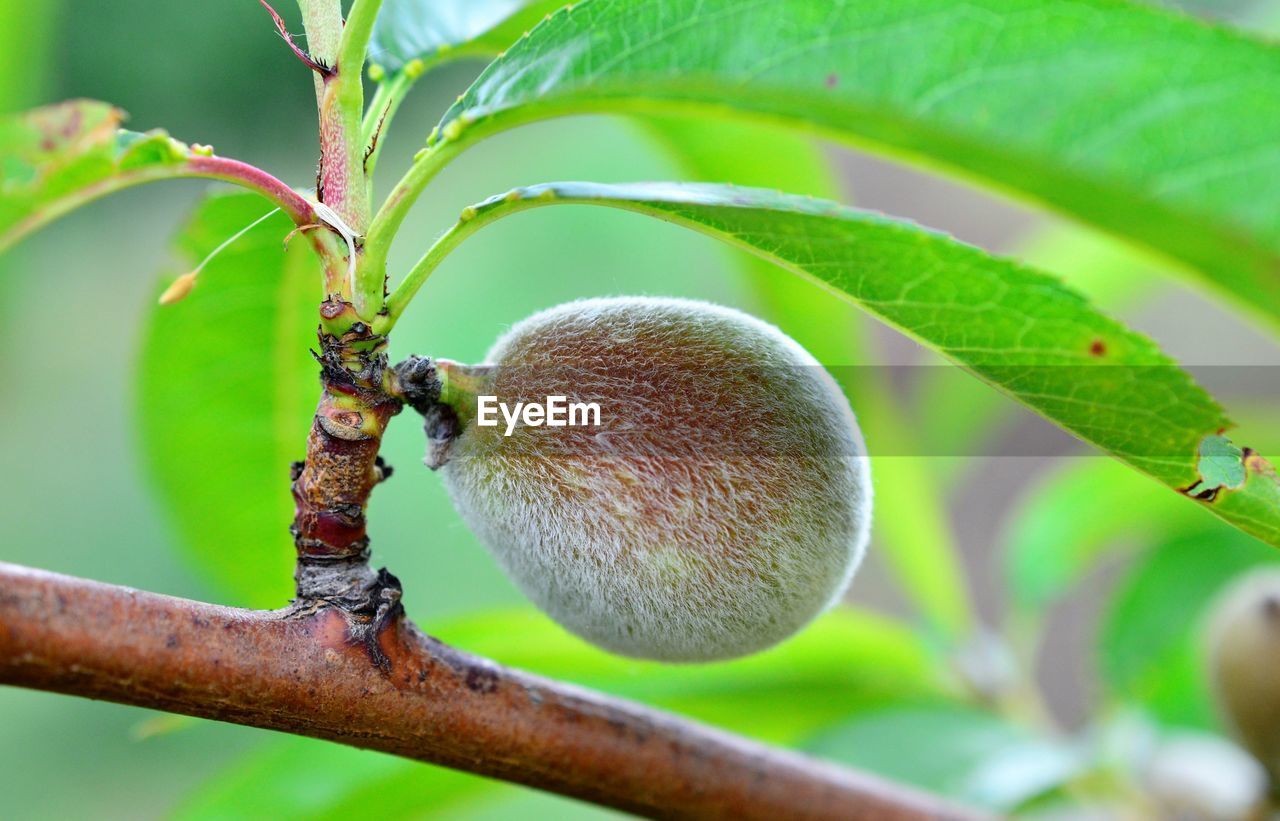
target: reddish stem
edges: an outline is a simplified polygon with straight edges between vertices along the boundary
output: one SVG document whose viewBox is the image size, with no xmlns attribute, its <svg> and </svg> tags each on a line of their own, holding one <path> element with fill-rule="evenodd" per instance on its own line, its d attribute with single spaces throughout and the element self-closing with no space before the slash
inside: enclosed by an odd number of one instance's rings
<svg viewBox="0 0 1280 821">
<path fill-rule="evenodd" d="M 232 182 L 260 193 L 278 204 L 282 210 L 299 226 L 315 225 L 319 222 L 311 203 L 303 196 L 269 173 L 257 167 L 241 161 L 224 157 L 193 155 L 185 163 L 192 175 Z"/>
</svg>

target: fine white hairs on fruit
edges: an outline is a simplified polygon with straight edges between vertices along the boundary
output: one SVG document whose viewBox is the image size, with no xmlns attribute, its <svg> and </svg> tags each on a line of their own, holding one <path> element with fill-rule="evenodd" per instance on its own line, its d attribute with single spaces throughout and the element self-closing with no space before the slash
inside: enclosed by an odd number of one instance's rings
<svg viewBox="0 0 1280 821">
<path fill-rule="evenodd" d="M 764 649 L 793 634 L 842 596 L 864 552 L 871 514 L 871 486 L 865 449 L 854 417 L 839 387 L 813 357 L 775 327 L 735 310 L 696 301 L 660 298 L 610 298 L 578 301 L 543 311 L 516 325 L 495 344 L 482 368 L 437 361 L 443 399 L 457 414 L 456 433 L 427 460 L 442 467 L 449 493 L 462 516 L 524 593 L 555 620 L 584 639 L 619 654 L 669 661 L 703 661 L 735 657 Z M 507 436 L 502 427 L 475 425 L 476 396 L 492 396 L 512 406 L 558 396 L 601 407 L 599 426 L 519 426 Z"/>
</svg>

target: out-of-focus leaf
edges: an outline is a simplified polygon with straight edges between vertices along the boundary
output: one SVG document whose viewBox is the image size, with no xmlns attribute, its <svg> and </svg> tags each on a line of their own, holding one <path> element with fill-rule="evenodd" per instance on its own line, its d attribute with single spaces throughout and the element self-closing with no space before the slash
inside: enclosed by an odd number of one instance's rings
<svg viewBox="0 0 1280 821">
<path fill-rule="evenodd" d="M 1119 312 L 1140 304 L 1154 289 L 1164 284 L 1169 265 L 1147 250 L 1124 242 L 1114 237 L 1072 224 L 1056 224 L 1039 231 L 1017 245 L 1016 256 L 1027 264 L 1057 275 L 1108 312 Z"/>
<path fill-rule="evenodd" d="M 1130 554 L 1187 529 L 1203 530 L 1213 519 L 1112 461 L 1092 458 L 1077 461 L 1029 490 L 1028 500 L 1010 526 L 1004 550 L 1005 572 L 1014 618 L 1042 613 L 1086 575 L 1107 550 L 1111 558 L 1119 558 L 1121 548 Z"/>
<path fill-rule="evenodd" d="M 559 821 L 624 818 L 620 814 L 557 796 L 452 770 L 312 739 L 293 737 L 274 740 L 200 787 L 173 815 L 183 821 L 215 821 L 228 818 L 295 819 L 344 821 L 371 816 L 392 819 L 430 819 L 434 821 L 475 821 L 520 818 L 554 818 Z"/>
<path fill-rule="evenodd" d="M 763 740 L 780 743 L 791 743 L 863 707 L 915 693 L 938 692 L 931 654 L 908 629 L 889 620 L 838 608 L 809 626 L 795 638 L 759 655 L 712 665 L 675 666 L 624 659 L 590 648 L 534 611 L 478 615 L 437 632 L 442 640 L 509 665 L 649 703 Z M 767 709 L 785 698 L 788 709 Z"/>
<path fill-rule="evenodd" d="M 1150 551 L 1125 579 L 1109 607 L 1099 638 L 1100 671 L 1110 699 L 1139 704 L 1164 723 L 1199 728 L 1214 727 L 1215 721 L 1200 658 L 1200 632 L 1206 609 L 1220 590 L 1237 575 L 1260 564 L 1278 562 L 1280 555 L 1233 531 L 1221 527 L 1181 534 Z"/>
<path fill-rule="evenodd" d="M 832 203 L 759 190 L 712 185 L 555 183 L 519 189 L 490 199 L 469 211 L 481 225 L 506 213 L 554 203 L 594 204 L 634 211 L 688 227 L 746 249 L 825 286 L 951 359 L 1073 434 L 1177 491 L 1195 487 L 1198 499 L 1221 518 L 1268 543 L 1280 546 L 1280 481 L 1268 462 L 1240 450 L 1247 477 L 1240 485 L 1217 485 L 1204 476 L 1203 441 L 1232 426 L 1219 405 L 1151 341 L 1103 314 L 1056 279 L 919 228 Z"/>
<path fill-rule="evenodd" d="M 590 647 L 533 610 L 479 614 L 432 631 L 445 641 L 508 665 L 637 700 L 771 742 L 793 744 L 849 716 L 902 699 L 940 699 L 946 691 L 929 652 L 908 629 L 885 618 L 841 609 L 827 614 L 790 641 L 756 656 L 715 665 L 673 666 L 621 658 Z M 180 818 L 210 818 L 232 816 L 250 800 L 264 817 L 344 817 L 375 812 L 403 817 L 458 813 L 475 806 L 518 799 L 519 790 L 477 778 L 386 756 L 300 739 L 286 739 L 274 744 L 203 786 L 188 802 Z"/>
<path fill-rule="evenodd" d="M 842 190 L 837 173 L 816 141 L 810 136 L 777 126 L 746 121 L 720 120 L 675 115 L 649 114 L 634 118 L 637 126 L 667 152 L 680 171 L 691 180 L 784 190 L 796 194 L 832 199 L 840 197 Z M 761 270 L 762 262 L 750 255 L 743 255 L 744 262 Z M 767 288 L 766 297 L 777 287 L 772 284 L 776 278 L 771 275 L 761 285 Z"/>
<path fill-rule="evenodd" d="M 409 818 L 424 814 L 428 806 L 446 812 L 452 804 L 488 789 L 489 782 L 441 768 L 414 765 L 392 756 L 359 750 L 312 739 L 294 737 L 273 740 L 201 786 L 174 814 L 179 819 L 208 819 L 242 817 L 250 805 L 258 818 L 319 818 L 336 815 L 334 809 L 366 787 L 377 792 L 362 806 L 362 815 L 378 814 L 387 817 Z M 415 776 L 413 784 L 386 790 L 385 785 L 407 772 Z M 413 796 L 414 802 L 407 806 L 396 800 L 404 796 Z M 391 815 L 392 806 L 400 811 Z"/>
<path fill-rule="evenodd" d="M 1280 452 L 1280 405 L 1273 399 L 1262 398 L 1255 400 L 1242 399 L 1233 403 L 1233 416 L 1239 424 L 1235 432 L 1242 441 L 1248 441 L 1257 450 L 1264 453 L 1273 453 Z"/>
<path fill-rule="evenodd" d="M 961 555 L 948 518 L 944 492 L 936 480 L 935 459 L 925 456 L 906 455 L 915 447 L 910 426 L 896 405 L 888 397 L 886 384 L 864 384 L 848 390 L 862 422 L 870 451 L 875 497 L 873 537 L 888 566 L 914 604 L 920 608 L 934 634 L 946 645 L 964 641 L 974 628 L 973 610 Z"/>
<path fill-rule="evenodd" d="M 910 432 L 882 369 L 849 367 L 867 361 L 866 321 L 852 308 L 813 284 L 793 277 L 778 277 L 775 265 L 757 256 L 734 248 L 735 257 L 762 302 L 765 317 L 778 324 L 827 367 L 851 401 L 868 444 L 875 484 L 877 514 L 873 519 L 873 540 L 909 599 L 941 639 L 960 640 L 972 627 L 967 587 L 947 518 L 944 502 L 928 461 L 908 456 Z M 777 189 L 817 197 L 836 198 L 840 194 L 834 170 L 813 139 L 783 129 L 747 122 L 655 116 L 639 118 L 640 127 L 665 148 L 686 179 Z"/>
<path fill-rule="evenodd" d="M 196 727 L 200 720 L 190 716 L 167 713 L 156 713 L 134 725 L 131 731 L 131 736 L 138 741 L 144 741 L 177 733 Z"/>
<path fill-rule="evenodd" d="M 7 248 L 24 235 L 77 206 L 116 189 L 142 181 L 177 175 L 188 155 L 188 147 L 159 130 L 144 134 L 119 130 L 124 113 L 108 104 L 87 100 L 71 100 L 0 119 L 0 250 Z"/>
<path fill-rule="evenodd" d="M 370 61 L 392 72 L 398 71 L 413 59 L 428 60 L 455 49 L 467 54 L 491 54 L 506 48 L 551 12 L 565 5 L 565 0 L 408 0 L 384 0 L 375 24 L 370 49 Z"/>
<path fill-rule="evenodd" d="M 514 125 L 563 114 L 694 108 L 711 114 L 734 113 L 800 125 L 922 158 L 1032 198 L 1119 234 L 1131 237 L 1205 272 L 1205 280 L 1275 324 L 1280 318 L 1280 144 L 1273 137 L 1280 129 L 1280 49 L 1246 35 L 1141 6 L 1102 0 L 1045 3 L 1040 0 L 858 0 L 834 5 L 827 0 L 763 3 L 758 0 L 590 0 L 555 14 L 491 65 L 443 118 L 437 139 L 469 141 Z"/>
<path fill-rule="evenodd" d="M 1061 741 L 1042 736 L 988 712 L 955 704 L 899 705 L 868 712 L 815 738 L 805 746 L 813 753 L 945 795 L 967 804 L 1005 813 L 1058 788 L 1081 771 L 1084 761 L 1079 752 Z"/>
<path fill-rule="evenodd" d="M 1268 5 L 1268 0 L 1142 0 L 1152 5 L 1161 5 L 1180 10 L 1193 15 L 1217 19 L 1243 22 L 1248 20 L 1258 7 Z"/>
<path fill-rule="evenodd" d="M 0 28 L 0 115 L 41 102 L 48 86 L 51 73 L 48 69 L 50 46 L 54 20 L 62 3 L 58 0 L 47 0 L 34 4 L 24 0 L 0 0 L 0 19 L 12 22 Z"/>
<path fill-rule="evenodd" d="M 300 458 L 318 393 L 317 371 L 305 343 L 314 324 L 318 263 L 303 242 L 283 250 L 281 243 L 293 224 L 279 213 L 232 243 L 204 268 L 194 291 L 183 302 L 153 308 L 140 357 L 138 402 L 140 442 L 150 474 L 192 558 L 213 579 L 238 595 L 242 604 L 266 607 L 282 606 L 290 596 L 292 554 L 287 529 L 293 515 L 287 470 L 290 462 Z M 203 202 L 177 239 L 179 253 L 187 265 L 194 265 L 220 243 L 266 213 L 270 205 L 254 193 L 215 193 Z"/>
</svg>

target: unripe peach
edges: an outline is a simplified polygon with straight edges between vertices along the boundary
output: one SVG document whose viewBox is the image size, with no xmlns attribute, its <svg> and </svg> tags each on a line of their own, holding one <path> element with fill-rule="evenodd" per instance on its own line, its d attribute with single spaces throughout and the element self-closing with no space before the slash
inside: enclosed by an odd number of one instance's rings
<svg viewBox="0 0 1280 821">
<path fill-rule="evenodd" d="M 1238 739 L 1270 773 L 1274 783 L 1280 783 L 1280 569 L 1269 568 L 1251 573 L 1232 585 L 1215 606 L 1208 633 L 1208 661 L 1210 678 L 1217 703 Z"/>
<path fill-rule="evenodd" d="M 625 655 L 673 661 L 719 660 L 761 650 L 794 633 L 842 595 L 862 555 L 870 520 L 871 488 L 865 451 L 855 419 L 838 387 L 814 359 L 778 329 L 737 311 L 695 301 L 650 297 L 582 300 L 541 312 L 516 325 L 496 343 L 481 369 L 437 362 L 445 401 L 458 410 L 460 434 L 439 446 L 429 463 L 443 464 L 449 493 L 464 518 L 526 595 L 567 629 L 606 649 Z M 544 403 L 549 395 L 599 406 L 599 425 L 520 424 L 510 431 L 501 413 L 496 427 L 478 425 L 476 397 L 487 395 L 513 408 L 516 402 Z"/>
</svg>

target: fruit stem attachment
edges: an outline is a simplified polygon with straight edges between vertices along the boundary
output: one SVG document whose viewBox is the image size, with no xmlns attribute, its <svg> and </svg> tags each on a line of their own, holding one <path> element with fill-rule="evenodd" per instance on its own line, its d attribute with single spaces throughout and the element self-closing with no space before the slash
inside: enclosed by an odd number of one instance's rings
<svg viewBox="0 0 1280 821">
<path fill-rule="evenodd" d="M 476 395 L 485 391 L 489 382 L 488 369 L 483 367 L 471 367 L 447 360 L 439 360 L 412 356 L 394 367 L 394 393 L 422 416 L 427 443 L 425 463 L 431 470 L 437 470 L 448 462 L 450 449 L 453 442 L 470 420 Z"/>
</svg>

